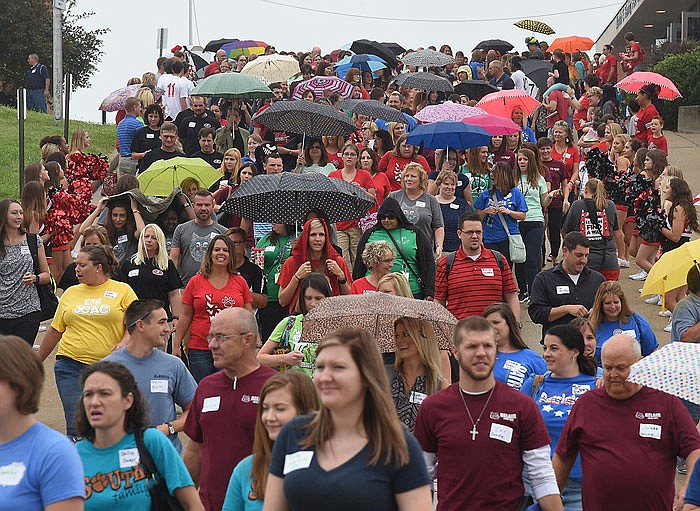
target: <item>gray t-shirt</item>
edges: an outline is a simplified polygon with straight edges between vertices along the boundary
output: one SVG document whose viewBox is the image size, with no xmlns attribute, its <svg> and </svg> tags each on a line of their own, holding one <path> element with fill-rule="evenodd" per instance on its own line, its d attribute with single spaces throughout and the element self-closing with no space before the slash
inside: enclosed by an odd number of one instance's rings
<svg viewBox="0 0 700 511">
<path fill-rule="evenodd" d="M 22 281 L 23 275 L 28 272 L 34 273 L 33 259 L 26 238 L 17 245 L 5 245 L 5 256 L 0 256 L 0 319 L 15 319 L 40 310 L 41 308 L 36 285 L 25 285 Z M 42 239 L 37 238 L 40 244 Z"/>
<path fill-rule="evenodd" d="M 613 238 L 613 231 L 619 229 L 615 204 L 607 199 L 604 211 L 596 211 L 594 203 L 591 199 L 580 199 L 573 202 L 564 220 L 562 231 L 566 233 L 577 231 L 585 235 L 589 240 L 591 244 L 587 266 L 594 270 L 614 270 L 619 269 L 615 244 Z M 597 223 L 589 215 L 588 209 L 597 213 Z M 587 200 L 591 207 L 587 207 Z"/>
<path fill-rule="evenodd" d="M 224 234 L 227 228 L 215 222 L 207 226 L 200 226 L 193 219 L 177 226 L 173 234 L 172 247 L 181 249 L 178 269 L 184 285 L 186 285 L 190 278 L 199 272 L 201 263 L 209 245 L 210 240 L 218 234 Z"/>
<path fill-rule="evenodd" d="M 175 404 L 182 407 L 194 399 L 197 383 L 179 358 L 156 349 L 149 356 L 142 358 L 132 355 L 125 347 L 105 357 L 105 360 L 122 364 L 130 370 L 134 376 L 141 392 L 147 401 L 151 427 L 176 420 Z M 182 452 L 182 445 L 177 434 L 169 437 L 178 452 Z"/>
<path fill-rule="evenodd" d="M 434 230 L 440 227 L 444 227 L 444 223 L 440 206 L 436 198 L 432 195 L 425 193 L 415 200 L 411 200 L 406 194 L 404 190 L 390 192 L 389 196 L 398 201 L 407 219 L 415 226 L 417 230 L 423 233 L 433 246 L 435 241 Z"/>
</svg>

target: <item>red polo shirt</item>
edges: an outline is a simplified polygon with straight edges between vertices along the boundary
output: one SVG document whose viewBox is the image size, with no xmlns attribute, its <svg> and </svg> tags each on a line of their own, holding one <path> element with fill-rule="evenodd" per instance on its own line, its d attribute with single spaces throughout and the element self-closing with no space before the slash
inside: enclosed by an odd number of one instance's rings
<svg viewBox="0 0 700 511">
<path fill-rule="evenodd" d="M 482 316 L 485 308 L 490 305 L 504 301 L 505 294 L 517 292 L 510 267 L 504 256 L 502 272 L 491 250 L 482 247 L 481 254 L 474 260 L 466 255 L 460 245 L 455 255 L 455 259 L 449 275 L 449 285 L 446 274 L 446 257 L 442 257 L 438 262 L 436 275 L 435 292 L 435 300 L 446 302 L 446 307 L 458 320 L 470 316 Z"/>
</svg>

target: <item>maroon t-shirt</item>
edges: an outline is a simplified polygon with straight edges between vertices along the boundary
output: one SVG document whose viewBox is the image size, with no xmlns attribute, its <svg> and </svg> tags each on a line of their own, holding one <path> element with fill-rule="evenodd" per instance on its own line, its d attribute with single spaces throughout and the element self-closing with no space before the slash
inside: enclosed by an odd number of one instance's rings
<svg viewBox="0 0 700 511">
<path fill-rule="evenodd" d="M 644 386 L 638 393 L 626 400 L 615 400 L 602 388 L 587 392 L 581 396 L 573 407 L 558 442 L 556 453 L 561 457 L 567 458 L 580 452 L 582 464 L 583 508 L 592 510 L 615 509 L 654 510 L 671 509 L 673 505 L 676 456 L 686 457 L 691 451 L 700 448 L 700 436 L 690 415 L 678 398 Z"/>
<path fill-rule="evenodd" d="M 496 389 L 484 410 L 489 393 L 477 395 L 462 394 L 474 420 L 485 410 L 477 427 L 478 434 L 474 441 L 469 433 L 472 425 L 459 394 L 460 390 L 458 382 L 425 399 L 419 408 L 414 434 L 424 451 L 437 454 L 438 462 L 438 511 L 511 511 L 517 508 L 518 502 L 524 493 L 522 478 L 523 465 L 522 452 L 549 445 L 549 436 L 537 406 L 532 399 L 500 382 L 496 382 Z"/>
<path fill-rule="evenodd" d="M 563 182 L 567 177 L 565 164 L 558 160 L 553 159 L 548 161 L 542 161 L 543 166 L 547 169 L 546 181 L 550 183 L 552 191 L 561 188 Z M 562 195 L 554 196 L 549 204 L 548 208 L 553 209 L 561 209 L 563 206 L 563 193 Z"/>
<path fill-rule="evenodd" d="M 199 494 L 206 511 L 218 511 L 222 508 L 231 473 L 239 461 L 251 454 L 252 450 L 259 395 L 261 388 L 270 376 L 276 374 L 274 370 L 262 365 L 258 369 L 243 377 L 237 378 L 235 382 L 222 371 L 213 374 L 203 379 L 198 386 L 185 423 L 184 432 L 194 441 L 201 443 L 200 488 Z"/>
</svg>

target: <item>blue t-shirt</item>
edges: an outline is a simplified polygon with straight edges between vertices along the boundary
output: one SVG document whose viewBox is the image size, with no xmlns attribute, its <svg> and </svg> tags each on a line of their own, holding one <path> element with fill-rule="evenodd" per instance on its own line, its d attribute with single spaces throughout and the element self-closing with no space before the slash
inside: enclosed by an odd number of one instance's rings
<svg viewBox="0 0 700 511">
<path fill-rule="evenodd" d="M 120 156 L 131 157 L 132 152 L 131 147 L 134 136 L 137 131 L 144 127 L 144 123 L 131 114 L 127 114 L 120 122 L 116 130 Z"/>
<path fill-rule="evenodd" d="M 512 211 L 527 212 L 528 208 L 524 195 L 519 188 L 514 187 L 509 194 L 504 197 L 502 193 L 498 190 L 495 191 L 495 199 L 489 190 L 485 190 L 479 197 L 474 205 L 474 209 L 479 210 L 483 210 L 497 203 Z M 507 234 L 498 215 L 486 215 L 483 221 L 484 229 L 483 240 L 485 244 L 490 243 L 496 243 L 507 239 Z M 507 225 L 511 235 L 519 234 L 518 221 L 514 219 L 509 215 L 502 215 Z"/>
<path fill-rule="evenodd" d="M 471 208 L 467 202 L 458 195 L 450 204 L 440 204 L 440 208 L 442 213 L 444 228 L 443 252 L 453 252 L 457 250 L 462 243 L 457 234 L 459 226 L 459 217 L 466 211 L 471 211 Z"/>
<path fill-rule="evenodd" d="M 543 374 L 547 371 L 547 366 L 542 356 L 530 349 L 525 349 L 515 352 L 498 352 L 493 372 L 495 378 L 516 390 L 520 390 L 526 379 L 534 375 Z"/>
<path fill-rule="evenodd" d="M 223 506 L 221 511 L 262 511 L 263 507 L 263 499 L 258 499 L 252 488 L 252 482 L 251 473 L 253 461 L 253 456 L 251 455 L 240 461 L 232 473 L 227 490 Z"/>
<path fill-rule="evenodd" d="M 686 491 L 684 500 L 684 504 L 688 504 L 696 506 L 700 506 L 700 467 L 697 465 L 700 463 L 700 459 L 695 465 L 688 483 Z"/>
<path fill-rule="evenodd" d="M 118 442 L 112 446 L 104 448 L 97 448 L 88 440 L 79 441 L 76 445 L 84 466 L 84 492 L 86 492 L 85 511 L 104 511 L 116 509 L 123 511 L 151 511 L 151 499 L 148 490 L 148 482 L 142 469 L 134 435 L 129 432 Z M 176 450 L 166 436 L 155 429 L 150 428 L 144 431 L 144 443 L 154 461 L 157 471 L 166 479 L 168 490 L 172 494 L 176 489 L 194 485 L 188 471 Z"/>
<path fill-rule="evenodd" d="M 553 378 L 550 373 L 546 373 L 544 381 L 537 391 L 534 399 L 540 411 L 550 436 L 551 455 L 554 454 L 560 436 L 565 423 L 574 404 L 583 393 L 596 388 L 596 377 L 583 374 L 570 378 Z M 569 477 L 575 481 L 580 482 L 582 476 L 580 456 L 577 457 Z M 533 375 L 522 385 L 521 392 L 531 396 L 534 379 Z"/>
<path fill-rule="evenodd" d="M 399 467 L 382 459 L 375 465 L 371 467 L 368 445 L 362 449 L 348 461 L 328 472 L 319 466 L 314 446 L 304 449 L 300 445 L 306 436 L 305 427 L 314 416 L 308 415 L 295 418 L 284 426 L 274 444 L 269 473 L 284 479 L 284 493 L 290 511 L 374 511 L 393 511 L 398 510 L 394 494 L 404 493 L 430 484 L 421 448 L 411 433 L 405 430 L 409 453 L 409 464 Z"/>
<path fill-rule="evenodd" d="M 598 365 L 601 365 L 601 349 L 603 344 L 612 336 L 618 334 L 623 334 L 631 336 L 639 342 L 641 346 L 642 355 L 646 356 L 652 353 L 658 346 L 658 342 L 656 336 L 647 320 L 639 314 L 633 313 L 629 320 L 623 323 L 619 321 L 606 321 L 601 324 L 596 331 L 597 342 L 595 354 L 595 358 Z"/>
<path fill-rule="evenodd" d="M 41 423 L 37 422 L 14 440 L 0 444 L 0 511 L 43 511 L 46 506 L 72 498 L 85 496 L 85 489 L 81 461 L 74 446 L 66 437 Z"/>
</svg>

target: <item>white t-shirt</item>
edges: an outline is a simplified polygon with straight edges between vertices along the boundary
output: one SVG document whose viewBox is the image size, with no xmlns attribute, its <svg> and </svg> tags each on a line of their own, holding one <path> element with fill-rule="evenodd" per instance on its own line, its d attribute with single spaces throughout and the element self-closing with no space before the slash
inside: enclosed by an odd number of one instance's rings
<svg viewBox="0 0 700 511">
<path fill-rule="evenodd" d="M 178 98 L 186 98 L 187 108 L 191 107 L 190 94 L 191 90 L 195 87 L 194 83 L 186 77 L 179 77 L 179 82 L 176 90 L 179 94 Z"/>
<path fill-rule="evenodd" d="M 180 103 L 180 77 L 170 74 L 164 74 L 158 79 L 157 87 L 164 91 L 162 98 L 165 109 L 165 114 L 173 119 L 174 119 L 182 109 Z"/>
</svg>

